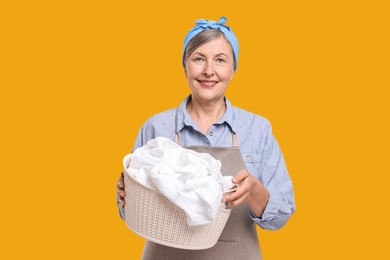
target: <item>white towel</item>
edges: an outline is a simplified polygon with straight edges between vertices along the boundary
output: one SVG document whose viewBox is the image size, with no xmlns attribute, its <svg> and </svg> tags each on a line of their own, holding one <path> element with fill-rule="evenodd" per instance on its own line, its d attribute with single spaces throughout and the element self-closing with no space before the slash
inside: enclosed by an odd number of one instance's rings
<svg viewBox="0 0 390 260">
<path fill-rule="evenodd" d="M 182 147 L 167 138 L 158 137 L 151 140 L 145 145 L 135 150 L 133 154 L 126 155 L 123 162 L 126 172 L 132 174 L 135 179 L 142 184 L 148 187 L 159 191 L 169 199 L 173 203 L 184 210 L 187 217 L 187 221 L 190 226 L 206 224 L 213 222 L 215 218 L 217 210 L 221 203 L 222 192 L 232 187 L 231 176 L 223 177 L 221 173 L 221 162 L 217 160 L 207 153 L 199 153 Z"/>
</svg>

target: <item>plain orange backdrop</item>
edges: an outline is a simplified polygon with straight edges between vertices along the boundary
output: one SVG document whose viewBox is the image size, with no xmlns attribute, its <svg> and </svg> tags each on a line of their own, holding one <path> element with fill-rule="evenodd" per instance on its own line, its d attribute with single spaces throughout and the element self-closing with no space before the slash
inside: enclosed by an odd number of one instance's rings
<svg viewBox="0 0 390 260">
<path fill-rule="evenodd" d="M 224 14 L 240 41 L 239 67 L 226 94 L 233 104 L 264 116 L 270 120 L 275 134 L 282 148 L 295 189 L 297 211 L 284 228 L 278 231 L 258 230 L 264 259 L 389 259 L 387 236 L 390 230 L 388 222 L 389 176 L 389 81 L 389 7 L 386 1 L 210 1 L 206 2 L 132 1 L 3 1 L 0 5 L 1 47 L 0 51 L 1 175 L 1 259 L 139 259 L 144 241 L 128 229 L 118 216 L 115 201 L 115 185 L 120 172 L 122 156 L 130 152 L 139 128 L 147 118 L 157 112 L 177 106 L 189 93 L 181 63 L 181 50 L 184 36 L 198 18 L 217 19 Z"/>
</svg>

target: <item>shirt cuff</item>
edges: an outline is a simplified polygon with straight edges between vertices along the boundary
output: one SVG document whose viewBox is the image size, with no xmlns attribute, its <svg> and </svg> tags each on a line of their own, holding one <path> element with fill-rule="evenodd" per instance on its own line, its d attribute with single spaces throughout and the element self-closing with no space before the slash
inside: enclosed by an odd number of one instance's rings
<svg viewBox="0 0 390 260">
<path fill-rule="evenodd" d="M 280 211 L 280 206 L 281 208 L 280 202 L 283 201 L 283 196 L 282 196 L 278 194 L 274 195 L 270 194 L 269 200 L 267 204 L 261 217 L 256 216 L 250 208 L 249 210 L 249 214 L 253 221 L 262 228 L 264 229 L 271 230 L 275 230 L 279 229 L 283 226 L 284 226 L 291 214 L 287 214 Z"/>
</svg>

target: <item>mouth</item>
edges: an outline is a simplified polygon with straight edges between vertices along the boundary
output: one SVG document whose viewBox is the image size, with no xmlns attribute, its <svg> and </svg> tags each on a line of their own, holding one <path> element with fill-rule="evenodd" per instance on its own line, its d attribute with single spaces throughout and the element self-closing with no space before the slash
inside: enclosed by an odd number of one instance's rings
<svg viewBox="0 0 390 260">
<path fill-rule="evenodd" d="M 206 87 L 214 87 L 218 82 L 219 81 L 205 80 L 198 80 L 198 82 L 199 82 L 201 86 Z"/>
</svg>

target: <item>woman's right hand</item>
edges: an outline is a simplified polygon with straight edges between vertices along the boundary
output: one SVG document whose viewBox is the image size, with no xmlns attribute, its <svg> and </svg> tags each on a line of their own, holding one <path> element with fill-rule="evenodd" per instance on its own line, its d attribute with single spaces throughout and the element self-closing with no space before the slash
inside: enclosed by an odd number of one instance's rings
<svg viewBox="0 0 390 260">
<path fill-rule="evenodd" d="M 117 191 L 118 205 L 123 208 L 125 207 L 125 198 L 126 194 L 124 188 L 125 190 L 124 178 L 124 174 L 122 171 L 121 174 L 118 180 L 117 187 Z"/>
</svg>

